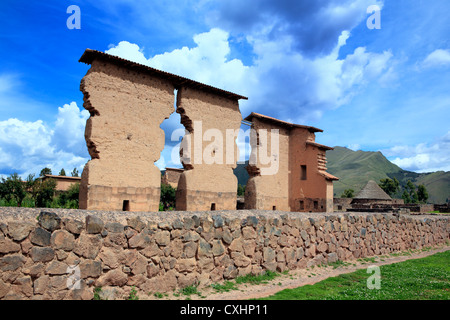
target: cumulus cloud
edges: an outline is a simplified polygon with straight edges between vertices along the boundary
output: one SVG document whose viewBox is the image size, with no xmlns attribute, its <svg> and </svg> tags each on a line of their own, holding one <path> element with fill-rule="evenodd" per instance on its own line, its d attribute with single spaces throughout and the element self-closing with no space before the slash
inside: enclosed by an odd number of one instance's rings
<svg viewBox="0 0 450 320">
<path fill-rule="evenodd" d="M 193 36 L 195 46 L 177 49 L 147 58 L 139 45 L 124 41 L 119 42 L 116 46 L 112 45 L 106 52 L 130 60 L 247 96 L 249 101 L 240 100 L 241 113 L 244 117 L 251 112 L 258 112 L 284 120 L 299 123 L 318 120 L 325 111 L 337 108 L 350 101 L 360 88 L 374 81 L 381 81 L 387 72 L 392 72 L 392 54 L 389 50 L 381 53 L 368 52 L 364 47 L 357 48 L 345 57 L 339 59 L 339 51 L 350 36 L 350 31 L 344 31 L 337 37 L 335 46 L 329 54 L 315 57 L 308 57 L 294 49 L 294 40 L 290 35 L 272 40 L 249 36 L 247 40 L 251 46 L 255 56 L 252 65 L 245 65 L 240 59 L 230 59 L 230 34 L 218 28 L 214 28 L 207 32 Z M 174 144 L 168 140 L 171 132 L 182 127 L 177 116 L 172 117 L 160 126 L 166 131 L 166 144 L 173 148 Z"/>
<path fill-rule="evenodd" d="M 260 0 L 250 1 L 231 0 L 224 2 L 219 2 L 208 19 L 209 24 L 220 26 L 235 33 L 243 33 L 261 39 L 272 41 L 287 36 L 292 39 L 292 46 L 295 51 L 307 56 L 314 56 L 318 54 L 329 54 L 337 44 L 339 35 L 346 30 L 351 30 L 367 16 L 366 10 L 371 5 L 377 5 L 381 8 L 384 4 L 380 1 L 368 0 L 317 0 L 313 1 L 305 0 L 292 1 L 288 0 Z"/>
<path fill-rule="evenodd" d="M 250 101 L 241 101 L 241 111 L 244 116 L 253 111 L 264 113 L 286 120 L 298 121 L 317 120 L 325 110 L 336 108 L 349 101 L 355 93 L 355 88 L 382 77 L 389 68 L 392 58 L 392 53 L 388 51 L 381 53 L 372 53 L 361 47 L 343 59 L 339 59 L 339 49 L 343 46 L 350 35 L 349 31 L 343 31 L 336 40 L 336 45 L 328 55 L 311 58 L 304 56 L 293 49 L 293 40 L 291 36 L 281 37 L 272 41 L 263 40 L 259 38 L 247 37 L 255 55 L 253 65 L 247 66 L 239 59 L 229 59 L 230 51 L 230 33 L 214 28 L 207 32 L 195 35 L 193 39 L 196 44 L 193 48 L 184 47 L 172 51 L 146 58 L 143 51 L 138 45 L 123 41 L 116 46 L 111 46 L 106 52 L 127 59 L 231 91 L 248 96 Z M 293 120 L 290 116 L 294 110 L 298 116 Z"/>
<path fill-rule="evenodd" d="M 437 49 L 428 55 L 424 60 L 422 64 L 423 68 L 429 68 L 446 66 L 450 66 L 450 50 Z"/>
<path fill-rule="evenodd" d="M 228 40 L 229 34 L 222 30 L 214 28 L 207 32 L 198 34 L 193 37 L 196 46 L 192 48 L 185 47 L 161 54 L 156 55 L 147 59 L 143 53 L 143 49 L 136 44 L 125 41 L 121 41 L 117 46 L 112 45 L 104 52 L 114 55 L 161 70 L 172 73 L 227 90 L 239 93 L 243 89 L 241 85 L 245 78 L 248 67 L 244 66 L 241 60 L 235 59 L 229 59 L 230 49 Z"/>
<path fill-rule="evenodd" d="M 40 120 L 32 122 L 11 118 L 4 121 L 0 121 L 0 174 L 7 175 L 16 172 L 25 177 L 29 174 L 38 174 L 42 168 L 47 167 L 51 168 L 54 173 L 58 173 L 61 168 L 65 168 L 66 172 L 70 172 L 73 168 L 77 168 L 80 172 L 88 159 L 88 155 L 84 140 L 84 125 L 89 115 L 85 110 L 80 111 L 75 102 L 59 107 L 56 121 L 53 125 L 49 125 Z"/>
<path fill-rule="evenodd" d="M 395 146 L 382 152 L 394 163 L 403 169 L 418 172 L 430 172 L 442 170 L 446 171 L 450 171 L 450 131 L 449 131 L 435 143 L 431 144 L 421 143 L 414 146 L 404 146 L 406 145 Z"/>
</svg>

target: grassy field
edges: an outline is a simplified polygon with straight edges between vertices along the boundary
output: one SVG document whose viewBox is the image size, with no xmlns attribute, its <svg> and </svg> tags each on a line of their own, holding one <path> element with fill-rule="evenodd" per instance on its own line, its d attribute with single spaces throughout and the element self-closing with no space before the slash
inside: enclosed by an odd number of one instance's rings
<svg viewBox="0 0 450 320">
<path fill-rule="evenodd" d="M 260 300 L 450 300 L 450 250 L 424 258 L 410 260 L 380 267 L 381 280 L 380 289 L 369 289 L 367 286 L 367 280 L 373 273 L 367 273 L 367 269 L 362 269 L 355 272 L 330 278 L 313 285 L 307 285 L 294 289 L 289 289 L 283 290 L 274 295 L 268 297 Z"/>
</svg>

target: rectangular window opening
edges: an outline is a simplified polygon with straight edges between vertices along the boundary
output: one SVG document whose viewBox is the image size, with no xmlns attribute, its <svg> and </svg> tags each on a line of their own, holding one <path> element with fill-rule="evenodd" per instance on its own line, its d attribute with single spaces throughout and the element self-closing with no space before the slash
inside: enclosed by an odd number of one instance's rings
<svg viewBox="0 0 450 320">
<path fill-rule="evenodd" d="M 124 200 L 123 203 L 122 211 L 130 211 L 130 205 L 129 200 Z"/>
<path fill-rule="evenodd" d="M 317 210 L 318 208 L 318 201 L 314 201 L 314 209 Z"/>
<path fill-rule="evenodd" d="M 304 206 L 304 202 L 302 199 L 300 202 L 300 210 L 304 210 L 305 209 Z"/>
<path fill-rule="evenodd" d="M 301 180 L 307 180 L 307 166 L 305 165 L 301 165 Z"/>
<path fill-rule="evenodd" d="M 216 204 L 215 203 L 211 203 L 211 211 L 215 211 L 216 209 Z"/>
<path fill-rule="evenodd" d="M 272 210 L 275 211 L 276 210 L 276 206 L 273 206 Z"/>
</svg>

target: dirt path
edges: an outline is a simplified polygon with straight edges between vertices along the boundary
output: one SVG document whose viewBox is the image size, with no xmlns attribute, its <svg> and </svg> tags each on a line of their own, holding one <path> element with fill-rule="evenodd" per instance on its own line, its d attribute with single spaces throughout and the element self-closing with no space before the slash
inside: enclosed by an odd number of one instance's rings
<svg viewBox="0 0 450 320">
<path fill-rule="evenodd" d="M 394 255 L 377 256 L 364 259 L 360 259 L 346 262 L 346 265 L 335 268 L 328 266 L 310 268 L 290 271 L 287 275 L 281 275 L 268 283 L 259 285 L 243 284 L 237 285 L 238 289 L 223 293 L 217 293 L 213 288 L 203 288 L 198 290 L 202 293 L 202 297 L 192 294 L 189 298 L 193 300 L 237 300 L 258 298 L 270 296 L 281 290 L 295 288 L 305 285 L 319 282 L 329 277 L 337 276 L 341 274 L 353 272 L 359 269 L 364 269 L 371 265 L 381 266 L 383 265 L 401 262 L 405 260 L 422 258 L 440 252 L 450 250 L 450 246 L 439 246 L 426 251 L 417 250 L 399 253 Z M 170 295 L 165 299 L 185 299 L 186 297 L 181 295 L 177 297 Z"/>
</svg>

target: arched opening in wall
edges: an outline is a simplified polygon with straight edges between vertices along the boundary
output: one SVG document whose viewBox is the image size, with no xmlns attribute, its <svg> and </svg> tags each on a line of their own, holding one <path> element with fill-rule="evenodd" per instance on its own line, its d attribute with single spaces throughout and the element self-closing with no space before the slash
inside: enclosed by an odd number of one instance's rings
<svg viewBox="0 0 450 320">
<path fill-rule="evenodd" d="M 176 108 L 177 91 L 175 88 L 174 93 L 174 103 L 173 101 L 174 112 L 167 118 L 163 121 L 160 127 L 164 132 L 165 137 L 163 150 L 161 152 L 159 160 L 154 163 L 161 170 L 161 184 L 166 185 L 161 188 L 160 211 L 173 210 L 175 209 L 175 195 L 177 187 L 179 174 L 183 167 L 180 161 L 180 157 L 179 153 L 181 140 L 185 134 L 184 126 L 180 122 L 180 115 L 175 112 Z M 171 174 L 168 174 L 169 170 Z"/>
</svg>

